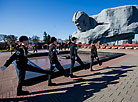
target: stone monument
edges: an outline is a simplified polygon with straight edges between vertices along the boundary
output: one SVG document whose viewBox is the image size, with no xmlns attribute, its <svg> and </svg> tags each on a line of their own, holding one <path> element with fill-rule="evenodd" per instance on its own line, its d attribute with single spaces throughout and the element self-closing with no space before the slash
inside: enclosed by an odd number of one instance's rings
<svg viewBox="0 0 138 102">
<path fill-rule="evenodd" d="M 73 31 L 72 37 L 76 37 L 78 38 L 78 42 L 84 43 L 88 43 L 93 40 L 95 41 L 99 41 L 103 44 L 104 43 L 112 43 L 110 42 L 119 43 L 119 42 L 121 43 L 124 41 L 128 41 L 130 44 L 133 38 L 134 40 L 134 34 L 138 34 L 138 5 L 127 5 L 125 6 L 124 6 L 112 8 L 105 9 L 100 13 L 96 15 L 89 16 L 85 13 L 81 11 L 78 11 L 74 14 L 73 19 L 73 23 L 77 26 L 78 30 L 74 32 Z"/>
</svg>

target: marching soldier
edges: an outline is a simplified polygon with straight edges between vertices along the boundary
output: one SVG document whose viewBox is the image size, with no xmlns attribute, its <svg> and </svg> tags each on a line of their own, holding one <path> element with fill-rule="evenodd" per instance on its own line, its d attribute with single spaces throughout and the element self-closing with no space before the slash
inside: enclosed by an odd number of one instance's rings
<svg viewBox="0 0 138 102">
<path fill-rule="evenodd" d="M 97 53 L 97 49 L 94 43 L 92 43 L 91 46 L 91 60 L 90 67 L 90 71 L 93 71 L 92 66 L 93 66 L 94 58 L 97 60 L 100 66 L 102 65 L 102 62 L 99 61 L 99 58 Z"/>
<path fill-rule="evenodd" d="M 74 66 L 76 60 L 83 68 L 84 66 L 84 64 L 81 60 L 77 54 L 78 46 L 77 48 L 76 40 L 77 38 L 76 37 L 72 37 L 72 43 L 70 45 L 70 50 L 71 62 L 70 73 L 70 77 L 73 78 L 74 76 L 72 70 L 72 69 Z"/>
<path fill-rule="evenodd" d="M 49 57 L 51 68 L 50 66 L 50 71 L 54 71 L 55 67 L 56 68 L 61 72 L 62 72 L 65 77 L 66 77 L 70 76 L 65 72 L 64 68 L 63 68 L 58 60 L 57 55 L 58 52 L 59 54 L 58 50 L 56 50 L 57 39 L 54 37 L 51 38 L 51 43 L 49 49 Z M 52 83 L 51 79 L 51 75 L 49 75 L 48 78 L 48 86 L 52 86 L 56 85 L 56 83 Z"/>
<path fill-rule="evenodd" d="M 29 52 L 27 51 L 28 41 L 28 37 L 26 36 L 21 36 L 19 39 L 19 40 L 21 43 L 18 47 L 16 52 L 8 59 L 4 65 L 5 66 L 1 66 L 2 71 L 3 70 L 7 68 L 15 59 L 16 61 L 17 67 L 19 71 L 19 78 L 17 90 L 17 96 L 29 94 L 29 93 L 28 91 L 24 91 L 23 92 L 22 87 L 24 83 L 25 75 L 26 71 L 31 71 L 41 73 L 47 74 L 51 74 L 52 72 L 46 70 L 40 69 L 28 64 L 27 54 L 28 56 Z"/>
</svg>

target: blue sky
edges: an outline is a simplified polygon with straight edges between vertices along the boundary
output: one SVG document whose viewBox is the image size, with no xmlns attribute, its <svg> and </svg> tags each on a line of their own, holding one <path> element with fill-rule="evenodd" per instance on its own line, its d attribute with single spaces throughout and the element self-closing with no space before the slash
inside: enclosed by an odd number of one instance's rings
<svg viewBox="0 0 138 102">
<path fill-rule="evenodd" d="M 68 38 L 69 34 L 71 34 L 76 30 L 76 26 L 73 24 L 72 20 L 73 14 L 77 11 L 83 11 L 87 13 L 89 15 L 94 15 L 99 13 L 104 9 L 109 8 L 126 5 L 138 5 L 138 0 L 0 0 L 0 34 L 9 34 L 7 35 L 13 34 L 17 36 L 26 35 L 30 37 L 34 35 L 36 35 L 43 39 L 43 35 L 44 31 L 53 36 L 64 39 Z M 138 36 L 136 36 L 136 39 L 138 39 Z"/>
</svg>

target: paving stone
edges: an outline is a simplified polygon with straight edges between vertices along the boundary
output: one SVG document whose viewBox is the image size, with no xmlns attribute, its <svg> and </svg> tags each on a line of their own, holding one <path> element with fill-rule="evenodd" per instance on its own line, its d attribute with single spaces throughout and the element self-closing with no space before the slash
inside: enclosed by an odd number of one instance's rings
<svg viewBox="0 0 138 102">
<path fill-rule="evenodd" d="M 127 53 L 127 55 L 105 62 L 104 62 L 102 66 L 97 65 L 93 66 L 93 68 L 98 71 L 90 72 L 88 68 L 88 70 L 83 70 L 73 73 L 76 75 L 81 77 L 75 78 L 66 78 L 62 76 L 54 79 L 52 81 L 57 83 L 57 86 L 48 87 L 47 85 L 47 81 L 42 82 L 35 84 L 31 86 L 24 86 L 23 89 L 32 92 L 33 94 L 25 96 L 21 96 L 17 97 L 16 94 L 17 80 L 16 73 L 13 67 L 13 63 L 7 70 L 6 68 L 6 72 L 0 70 L 0 81 L 3 83 L 0 83 L 0 102 L 4 100 L 4 102 L 10 101 L 31 102 L 43 102 L 44 100 L 47 102 L 83 102 L 81 101 L 88 102 L 138 102 L 138 96 L 137 98 L 138 92 L 138 66 L 137 62 L 138 58 L 138 52 L 136 51 L 132 51 L 116 50 L 118 52 L 122 51 L 123 52 Z M 4 61 L 10 56 L 7 54 L 3 55 L 2 54 L 0 61 L 0 65 L 3 65 Z M 105 51 L 113 52 L 114 50 L 107 50 Z"/>
</svg>

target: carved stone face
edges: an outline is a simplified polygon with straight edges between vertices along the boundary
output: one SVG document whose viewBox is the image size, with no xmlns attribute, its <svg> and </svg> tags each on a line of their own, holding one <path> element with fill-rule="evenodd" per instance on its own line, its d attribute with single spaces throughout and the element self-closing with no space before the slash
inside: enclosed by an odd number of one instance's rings
<svg viewBox="0 0 138 102">
<path fill-rule="evenodd" d="M 91 21 L 89 17 L 86 13 L 79 11 L 75 13 L 73 19 L 73 23 L 77 26 L 78 30 L 81 30 L 79 31 L 84 32 L 92 28 L 91 24 L 92 26 Z"/>
<path fill-rule="evenodd" d="M 83 19 L 82 17 L 79 19 L 75 22 L 74 22 L 78 29 L 83 32 L 87 30 L 86 27 L 87 29 L 86 25 L 87 27 L 87 22 L 86 24 L 87 20 L 85 19 Z"/>
</svg>

